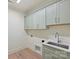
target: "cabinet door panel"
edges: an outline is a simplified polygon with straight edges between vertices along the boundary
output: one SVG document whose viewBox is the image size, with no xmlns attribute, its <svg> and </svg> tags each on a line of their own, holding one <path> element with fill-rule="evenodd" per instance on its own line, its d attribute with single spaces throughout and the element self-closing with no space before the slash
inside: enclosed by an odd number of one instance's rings
<svg viewBox="0 0 79 59">
<path fill-rule="evenodd" d="M 52 50 L 47 48 L 43 48 L 43 55 L 44 59 L 48 58 L 49 59 L 58 59 L 58 54 L 55 54 L 56 50 L 52 49 Z"/>
<path fill-rule="evenodd" d="M 25 29 L 46 29 L 46 25 L 45 14 L 45 9 L 41 10 L 40 10 L 35 13 L 30 15 L 26 17 L 24 23 L 25 23 L 24 26 Z"/>
<path fill-rule="evenodd" d="M 70 23 L 70 1 L 69 0 L 65 0 L 61 2 L 60 5 L 60 22 L 61 24 Z"/>
<path fill-rule="evenodd" d="M 70 53 L 56 48 L 51 47 L 44 45 L 43 46 L 43 56 L 44 58 L 57 59 L 70 59 Z M 48 55 L 48 56 L 47 57 L 47 55 Z"/>
<path fill-rule="evenodd" d="M 44 54 L 43 57 L 45 59 L 51 59 L 51 55 L 49 54 Z"/>
<path fill-rule="evenodd" d="M 51 25 L 56 24 L 56 4 L 54 4 L 52 5 L 47 7 L 46 10 L 46 15 L 47 25 Z"/>
<path fill-rule="evenodd" d="M 48 54 L 46 52 L 43 56 L 43 58 L 46 59 L 58 59 L 58 56 L 54 54 L 53 55 L 50 51 Z"/>
<path fill-rule="evenodd" d="M 33 21 L 34 19 L 36 29 L 46 29 L 46 25 L 45 16 L 45 9 L 41 10 L 39 10 L 39 11 L 33 14 Z"/>
<path fill-rule="evenodd" d="M 32 29 L 33 28 L 33 24 L 32 15 L 25 17 L 24 24 L 24 28 L 27 29 Z"/>
</svg>

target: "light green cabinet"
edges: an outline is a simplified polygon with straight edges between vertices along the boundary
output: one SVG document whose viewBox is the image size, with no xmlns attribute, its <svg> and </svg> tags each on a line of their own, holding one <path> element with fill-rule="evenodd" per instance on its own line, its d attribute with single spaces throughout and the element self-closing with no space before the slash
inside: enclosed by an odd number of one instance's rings
<svg viewBox="0 0 79 59">
<path fill-rule="evenodd" d="M 46 21 L 47 25 L 57 24 L 56 23 L 56 4 L 52 4 L 54 5 L 51 5 L 47 7 L 46 8 L 46 19 L 47 23 Z"/>
<path fill-rule="evenodd" d="M 30 15 L 26 17 L 25 15 L 24 20 L 24 29 L 30 29 L 34 28 L 33 25 L 34 25 L 33 16 L 34 15 Z"/>
<path fill-rule="evenodd" d="M 44 59 L 51 59 L 52 58 L 50 54 L 44 54 Z"/>
<path fill-rule="evenodd" d="M 46 25 L 45 14 L 45 9 L 41 9 L 43 10 L 40 10 L 33 14 L 33 21 L 34 19 L 36 29 L 46 29 Z"/>
<path fill-rule="evenodd" d="M 69 24 L 70 22 L 70 0 L 64 0 L 60 1 L 49 6 L 34 13 L 26 17 L 25 16 L 24 24 L 24 28 L 27 29 L 46 29 L 46 25 L 51 25 L 64 24 Z"/>
<path fill-rule="evenodd" d="M 60 17 L 59 15 L 60 19 L 60 24 L 63 24 L 70 23 L 70 0 L 65 0 L 61 2 L 60 2 L 59 6 L 60 10 L 59 9 L 60 15 Z"/>
<path fill-rule="evenodd" d="M 47 25 L 51 25 L 62 24 L 69 24 L 70 22 L 70 8 L 69 10 L 70 6 L 70 1 L 68 0 L 65 0 L 58 2 L 54 4 L 47 7 L 46 8 L 46 15 Z"/>
<path fill-rule="evenodd" d="M 64 52 L 66 51 L 61 50 L 51 47 L 43 45 L 43 50 L 42 55 L 43 53 L 43 59 L 70 59 L 70 55 L 69 52 Z"/>
<path fill-rule="evenodd" d="M 54 54 L 44 54 L 44 59 L 60 59 L 58 57 L 53 55 Z"/>
<path fill-rule="evenodd" d="M 25 21 L 24 26 L 25 24 L 24 28 L 27 29 L 46 29 L 46 25 L 45 16 L 45 9 L 41 9 L 43 10 L 40 10 L 26 17 L 25 16 L 25 20 L 24 23 Z"/>
</svg>

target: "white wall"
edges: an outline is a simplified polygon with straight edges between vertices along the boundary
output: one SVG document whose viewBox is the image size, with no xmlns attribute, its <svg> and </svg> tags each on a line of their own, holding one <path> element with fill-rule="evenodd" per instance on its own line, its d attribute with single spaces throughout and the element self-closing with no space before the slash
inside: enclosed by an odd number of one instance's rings
<svg viewBox="0 0 79 59">
<path fill-rule="evenodd" d="M 8 30 L 8 34 L 9 32 L 8 37 L 8 45 L 9 53 L 12 53 L 22 49 L 27 48 L 27 35 L 25 31 L 24 30 L 24 14 L 21 13 L 17 11 L 13 10 L 9 8 L 8 13 L 8 27 L 9 25 Z"/>
<path fill-rule="evenodd" d="M 60 36 L 65 36 L 70 37 L 70 25 L 58 25 L 56 26 L 47 26 L 49 27 L 45 30 L 27 30 L 27 31 L 29 35 L 33 35 L 33 36 L 46 39 L 51 38 L 49 37 L 55 35 L 56 32 L 58 32 Z"/>
<path fill-rule="evenodd" d="M 37 51 L 35 49 L 35 45 L 41 46 L 42 44 L 40 43 L 42 43 L 40 39 L 38 38 L 32 37 L 32 38 L 26 34 L 28 32 L 26 31 L 25 33 L 24 26 L 24 14 L 23 14 L 19 12 L 9 8 L 8 13 L 8 20 L 9 24 L 7 25 L 9 26 L 8 30 L 9 28 L 8 32 L 9 32 L 8 36 L 9 40 L 8 38 L 8 44 L 9 54 L 13 53 L 25 48 L 29 48 L 33 50 L 33 51 Z M 42 53 L 40 52 L 39 52 L 40 54 Z"/>
</svg>

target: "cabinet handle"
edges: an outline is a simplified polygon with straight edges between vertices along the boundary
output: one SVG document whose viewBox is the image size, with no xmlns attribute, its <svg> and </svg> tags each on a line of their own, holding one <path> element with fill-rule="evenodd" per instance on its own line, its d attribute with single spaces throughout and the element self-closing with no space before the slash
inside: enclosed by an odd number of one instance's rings
<svg viewBox="0 0 79 59">
<path fill-rule="evenodd" d="M 58 23 L 60 23 L 60 17 L 58 17 Z"/>
</svg>

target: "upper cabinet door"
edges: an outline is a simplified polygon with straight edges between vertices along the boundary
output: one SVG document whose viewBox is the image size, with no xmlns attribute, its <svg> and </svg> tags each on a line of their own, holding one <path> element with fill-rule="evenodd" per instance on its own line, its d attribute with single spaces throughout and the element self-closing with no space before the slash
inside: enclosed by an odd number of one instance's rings
<svg viewBox="0 0 79 59">
<path fill-rule="evenodd" d="M 62 24 L 69 24 L 70 22 L 70 0 L 64 0 L 59 2 L 58 2 L 47 7 L 46 8 L 46 15 L 47 25 L 51 25 Z"/>
<path fill-rule="evenodd" d="M 60 14 L 59 18 L 60 16 L 60 24 L 65 24 L 70 23 L 70 0 L 63 0 L 65 1 L 61 1 L 59 5 L 59 10 Z"/>
<path fill-rule="evenodd" d="M 33 14 L 33 19 L 35 23 L 35 28 L 38 29 L 46 29 L 46 25 L 45 14 L 45 9 L 41 9 L 43 10 L 40 10 Z"/>
<path fill-rule="evenodd" d="M 27 29 L 32 29 L 33 27 L 33 22 L 34 24 L 33 20 L 33 16 L 32 15 L 28 15 L 30 16 L 25 17 L 24 22 L 24 28 Z"/>
<path fill-rule="evenodd" d="M 25 18 L 25 27 L 24 25 L 25 29 L 46 29 L 46 25 L 50 25 L 63 24 L 69 24 L 70 22 L 70 0 L 63 0 L 59 2 L 58 2 L 47 7 L 32 14 L 26 17 L 28 18 Z"/>
<path fill-rule="evenodd" d="M 46 8 L 46 17 L 47 25 L 51 25 L 56 24 L 57 20 L 55 19 L 57 19 L 56 15 L 57 17 L 56 12 L 56 6 L 57 8 L 56 4 L 52 4 L 54 5 L 51 5 L 47 7 Z"/>
<path fill-rule="evenodd" d="M 25 22 L 24 20 L 25 24 L 24 22 L 24 28 L 27 29 L 46 29 L 46 25 L 45 14 L 45 9 L 41 9 L 43 10 L 40 10 L 36 12 L 35 13 L 30 15 L 26 17 L 25 18 Z"/>
</svg>

